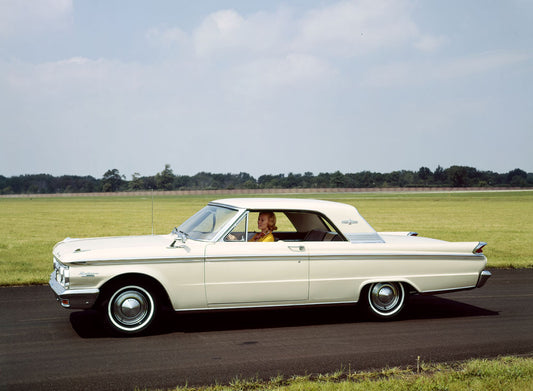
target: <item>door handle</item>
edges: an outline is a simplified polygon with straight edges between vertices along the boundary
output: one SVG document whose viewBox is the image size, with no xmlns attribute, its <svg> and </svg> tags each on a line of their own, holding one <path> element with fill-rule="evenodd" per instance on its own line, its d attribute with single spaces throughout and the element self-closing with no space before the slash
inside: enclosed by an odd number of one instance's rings
<svg viewBox="0 0 533 391">
<path fill-rule="evenodd" d="M 305 247 L 302 245 L 298 246 L 288 246 L 290 250 L 297 252 L 301 252 L 305 251 Z"/>
</svg>

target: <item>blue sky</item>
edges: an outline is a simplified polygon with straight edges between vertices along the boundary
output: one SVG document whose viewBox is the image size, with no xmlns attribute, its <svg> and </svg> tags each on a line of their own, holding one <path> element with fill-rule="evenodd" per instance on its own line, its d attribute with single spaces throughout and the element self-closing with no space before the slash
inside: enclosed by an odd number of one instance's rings
<svg viewBox="0 0 533 391">
<path fill-rule="evenodd" d="M 525 0 L 491 1 L 405 1 L 401 0 L 323 1 L 155 1 L 0 0 L 0 176 L 40 173 L 102 176 L 109 169 L 116 168 L 130 180 L 132 174 L 153 175 L 170 163 L 175 174 L 190 175 L 200 172 L 265 174 L 375 171 L 382 172 L 463 165 L 504 173 L 517 167 L 533 173 L 533 2 Z"/>
</svg>

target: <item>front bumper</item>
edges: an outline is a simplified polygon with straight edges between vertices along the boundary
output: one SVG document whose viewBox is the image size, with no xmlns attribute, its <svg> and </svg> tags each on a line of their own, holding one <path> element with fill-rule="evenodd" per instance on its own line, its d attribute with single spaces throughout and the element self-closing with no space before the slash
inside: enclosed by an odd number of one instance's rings
<svg viewBox="0 0 533 391">
<path fill-rule="evenodd" d="M 49 284 L 57 299 L 63 307 L 74 309 L 88 309 L 93 307 L 99 295 L 99 289 L 67 289 L 56 280 L 56 271 L 53 271 L 50 277 Z"/>
</svg>

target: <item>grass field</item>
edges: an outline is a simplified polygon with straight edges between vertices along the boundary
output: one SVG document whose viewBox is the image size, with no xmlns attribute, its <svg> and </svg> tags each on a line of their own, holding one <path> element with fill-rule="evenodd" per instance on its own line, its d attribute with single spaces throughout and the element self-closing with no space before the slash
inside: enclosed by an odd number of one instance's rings
<svg viewBox="0 0 533 391">
<path fill-rule="evenodd" d="M 489 260 L 489 267 L 533 267 L 533 191 L 513 192 L 417 193 L 329 193 L 294 195 L 289 197 L 316 198 L 342 202 L 356 206 L 368 222 L 378 231 L 417 231 L 420 235 L 452 241 L 486 241 L 488 245 L 484 251 Z M 67 237 L 84 237 L 152 234 L 152 201 L 150 197 L 110 197 L 0 198 L 0 285 L 38 284 L 47 283 L 52 267 L 51 249 L 55 243 Z M 166 234 L 211 200 L 213 196 L 172 196 L 156 195 L 154 199 L 154 234 Z"/>
<path fill-rule="evenodd" d="M 420 366 L 403 369 L 397 368 L 384 369 L 377 372 L 361 372 L 339 371 L 332 374 L 320 375 L 313 377 L 295 377 L 287 379 L 280 377 L 274 378 L 266 382 L 254 380 L 241 380 L 237 379 L 229 385 L 216 385 L 196 388 L 188 387 L 178 387 L 173 390 L 180 391 L 308 391 L 413 391 L 460 391 L 464 390 L 477 391 L 533 391 L 533 358 L 503 357 L 497 359 L 489 360 L 479 359 L 451 365 L 443 364 L 436 364 L 432 365 L 421 363 Z"/>
</svg>

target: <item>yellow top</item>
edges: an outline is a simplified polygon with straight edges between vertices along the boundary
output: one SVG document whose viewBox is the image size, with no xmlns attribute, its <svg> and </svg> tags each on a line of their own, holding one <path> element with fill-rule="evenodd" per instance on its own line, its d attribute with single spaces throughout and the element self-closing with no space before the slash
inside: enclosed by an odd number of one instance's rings
<svg viewBox="0 0 533 391">
<path fill-rule="evenodd" d="M 260 232 L 261 233 L 257 233 L 249 240 L 252 242 L 273 242 L 276 240 L 275 239 L 272 233 L 270 232 L 267 234 L 266 235 Z"/>
</svg>

